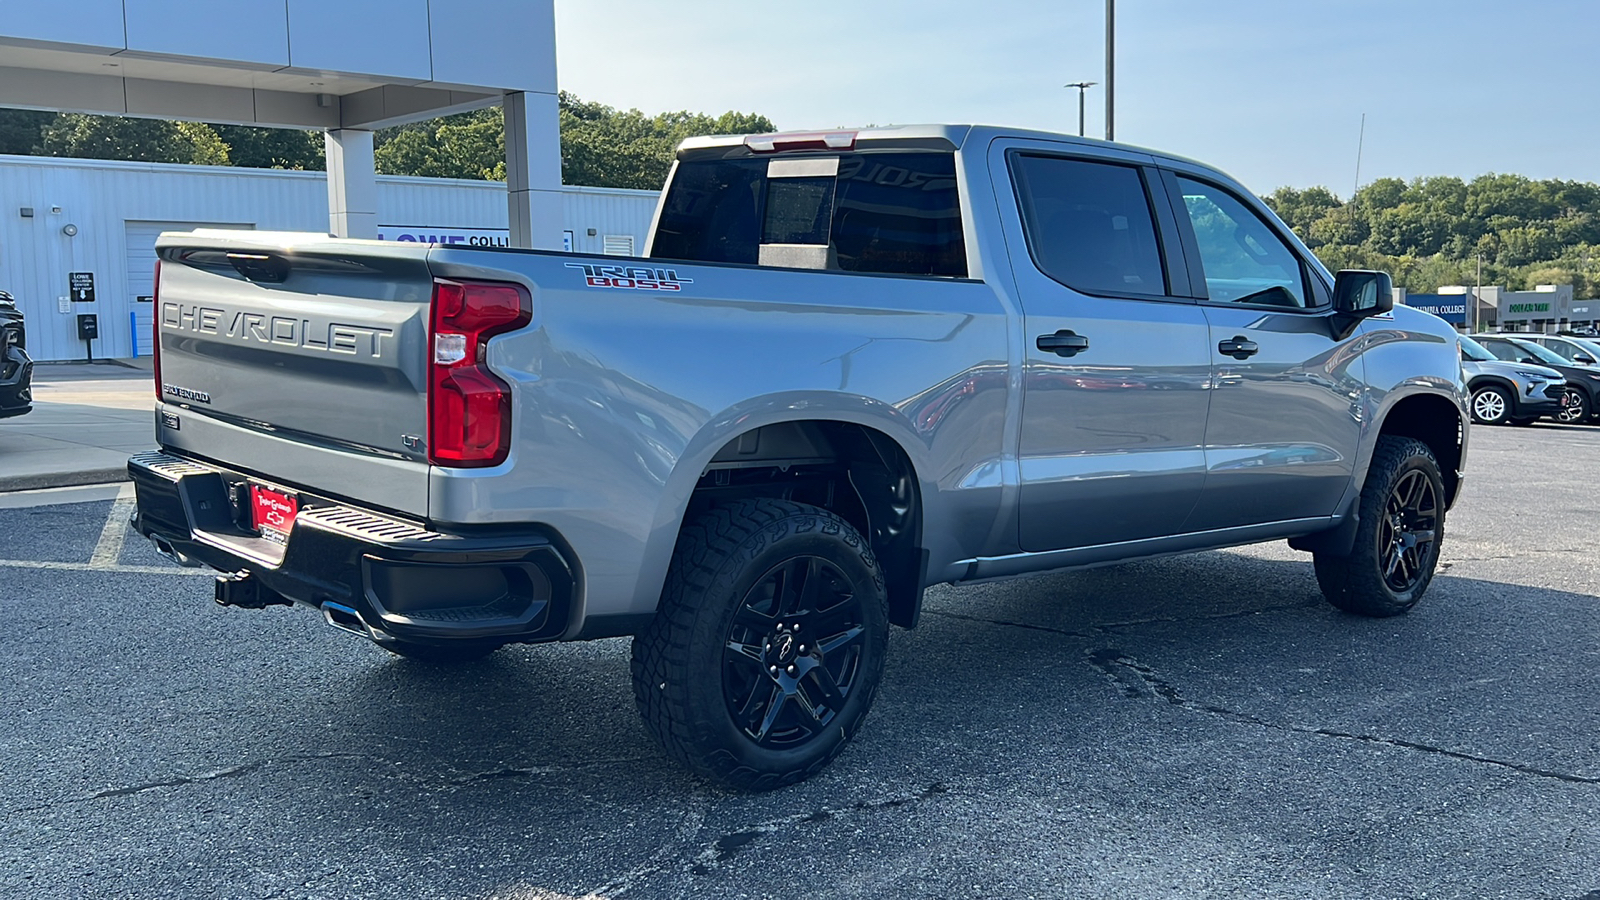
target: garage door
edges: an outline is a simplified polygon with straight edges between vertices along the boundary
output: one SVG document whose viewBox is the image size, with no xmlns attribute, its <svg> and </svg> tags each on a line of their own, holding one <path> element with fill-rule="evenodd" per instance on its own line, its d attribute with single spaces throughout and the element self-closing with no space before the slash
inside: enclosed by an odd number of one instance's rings
<svg viewBox="0 0 1600 900">
<path fill-rule="evenodd" d="M 167 231 L 189 231 L 199 228 L 224 228 L 254 230 L 254 224 L 222 223 L 128 221 L 126 225 L 127 271 L 126 293 L 131 314 L 131 321 L 123 323 L 123 327 L 131 327 L 134 338 L 132 355 L 142 357 L 152 354 L 153 320 L 154 313 L 152 301 L 154 268 L 156 260 L 154 245 L 158 236 Z M 101 323 L 102 333 L 107 329 L 107 323 Z"/>
</svg>

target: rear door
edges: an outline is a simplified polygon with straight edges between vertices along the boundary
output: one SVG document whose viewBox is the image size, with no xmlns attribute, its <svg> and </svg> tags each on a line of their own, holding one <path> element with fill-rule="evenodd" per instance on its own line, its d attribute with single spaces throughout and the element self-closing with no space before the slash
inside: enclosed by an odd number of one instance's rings
<svg viewBox="0 0 1600 900">
<path fill-rule="evenodd" d="M 1171 286 L 1188 282 L 1177 247 L 1162 244 L 1160 231 L 1173 232 L 1156 170 L 1133 154 L 1085 155 L 1080 145 L 1005 140 L 990 153 L 1009 251 L 1024 312 L 1026 352 L 1021 438 L 1020 544 L 1028 552 L 1073 548 L 1179 534 L 1201 491 L 1206 469 L 1202 443 L 1207 415 L 1209 366 L 1207 321 L 1198 306 Z"/>
<path fill-rule="evenodd" d="M 1363 373 L 1353 334 L 1341 338 L 1332 319 L 1331 290 L 1270 219 L 1234 189 L 1198 174 L 1164 173 L 1185 248 L 1209 330 L 1208 351 L 1213 387 L 1205 440 L 1207 482 L 1188 528 L 1197 531 L 1332 515 L 1348 487 L 1360 434 Z"/>
</svg>

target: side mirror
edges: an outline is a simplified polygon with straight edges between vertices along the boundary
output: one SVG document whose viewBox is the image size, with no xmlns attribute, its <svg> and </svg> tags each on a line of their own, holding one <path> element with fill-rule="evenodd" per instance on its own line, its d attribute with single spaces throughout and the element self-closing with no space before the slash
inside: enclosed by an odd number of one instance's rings
<svg viewBox="0 0 1600 900">
<path fill-rule="evenodd" d="M 1595 360 L 1587 354 L 1579 353 L 1574 356 L 1573 361 L 1575 364 L 1582 365 L 1595 365 Z"/>
<path fill-rule="evenodd" d="M 1364 270 L 1342 270 L 1337 273 L 1334 291 L 1334 307 L 1336 312 L 1349 316 L 1363 318 L 1390 312 L 1393 308 L 1393 289 L 1391 276 L 1384 272 Z"/>
</svg>

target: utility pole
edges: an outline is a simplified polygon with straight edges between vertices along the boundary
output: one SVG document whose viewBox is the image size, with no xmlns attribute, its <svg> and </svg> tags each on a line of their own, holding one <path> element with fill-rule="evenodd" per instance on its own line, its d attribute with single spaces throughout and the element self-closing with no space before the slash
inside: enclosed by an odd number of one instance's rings
<svg viewBox="0 0 1600 900">
<path fill-rule="evenodd" d="M 1106 78 L 1105 83 L 1107 88 L 1105 104 L 1106 112 L 1106 141 L 1114 141 L 1114 69 L 1115 41 L 1114 36 L 1115 0 L 1106 0 Z"/>
<path fill-rule="evenodd" d="M 1479 295 L 1481 291 L 1481 250 L 1475 251 L 1476 267 L 1475 285 L 1472 302 L 1471 326 L 1468 334 L 1476 334 L 1477 326 L 1479 310 Z"/>
<path fill-rule="evenodd" d="M 1070 83 L 1063 86 L 1069 88 L 1077 88 L 1079 92 L 1079 130 L 1078 135 L 1081 137 L 1085 136 L 1085 100 L 1086 90 L 1097 83 L 1085 81 L 1083 82 Z"/>
</svg>

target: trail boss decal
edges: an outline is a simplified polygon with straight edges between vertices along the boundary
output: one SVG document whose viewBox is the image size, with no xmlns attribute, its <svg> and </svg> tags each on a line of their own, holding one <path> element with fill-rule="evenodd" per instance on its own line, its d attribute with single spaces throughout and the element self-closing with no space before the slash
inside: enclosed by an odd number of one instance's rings
<svg viewBox="0 0 1600 900">
<path fill-rule="evenodd" d="M 655 291 L 681 291 L 683 285 L 692 284 L 694 279 L 679 277 L 675 270 L 637 266 L 619 266 L 567 263 L 565 267 L 583 270 L 589 287 Z"/>
</svg>

